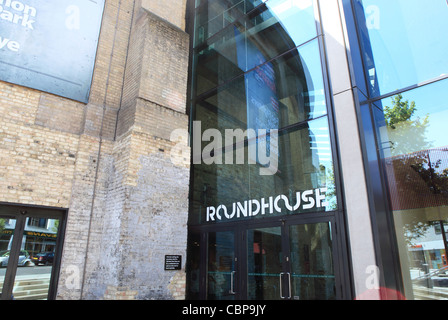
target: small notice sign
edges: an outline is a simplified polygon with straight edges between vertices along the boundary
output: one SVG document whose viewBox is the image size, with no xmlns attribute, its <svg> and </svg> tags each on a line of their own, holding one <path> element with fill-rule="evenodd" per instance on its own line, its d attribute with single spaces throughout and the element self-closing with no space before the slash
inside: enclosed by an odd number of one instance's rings
<svg viewBox="0 0 448 320">
<path fill-rule="evenodd" d="M 165 259 L 164 270 L 169 270 L 167 271 L 176 270 L 181 270 L 182 262 L 182 256 L 180 255 L 165 255 Z"/>
</svg>

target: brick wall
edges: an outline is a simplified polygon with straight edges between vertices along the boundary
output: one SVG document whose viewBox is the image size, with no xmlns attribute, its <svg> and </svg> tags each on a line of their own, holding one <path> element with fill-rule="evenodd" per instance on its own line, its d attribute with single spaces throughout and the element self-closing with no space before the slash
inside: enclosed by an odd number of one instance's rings
<svg viewBox="0 0 448 320">
<path fill-rule="evenodd" d="M 185 1 L 106 0 L 89 103 L 87 105 L 45 93 L 0 81 L 0 202 L 6 202 L 69 208 L 57 299 L 182 299 L 185 295 L 185 271 L 164 271 L 164 254 L 180 254 L 186 262 L 189 161 L 172 163 L 171 150 L 176 144 L 169 139 L 173 129 L 188 129 L 188 118 L 186 114 L 186 92 L 188 68 L 188 36 L 185 32 Z"/>
</svg>

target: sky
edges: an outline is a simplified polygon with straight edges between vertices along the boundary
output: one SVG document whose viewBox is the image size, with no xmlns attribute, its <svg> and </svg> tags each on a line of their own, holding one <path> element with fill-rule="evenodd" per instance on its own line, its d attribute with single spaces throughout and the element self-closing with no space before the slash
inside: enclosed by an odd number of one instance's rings
<svg viewBox="0 0 448 320">
<path fill-rule="evenodd" d="M 372 45 L 375 62 L 376 72 L 381 95 L 410 86 L 444 75 L 448 75 L 448 5 L 446 0 L 363 0 L 370 39 Z M 431 85 L 407 92 L 403 94 L 404 100 L 415 101 L 418 111 L 413 115 L 422 118 L 429 114 L 429 127 L 427 131 L 428 140 L 433 141 L 433 147 L 448 146 L 447 124 L 448 116 L 448 79 Z M 391 104 L 389 98 L 383 101 L 383 106 Z"/>
</svg>

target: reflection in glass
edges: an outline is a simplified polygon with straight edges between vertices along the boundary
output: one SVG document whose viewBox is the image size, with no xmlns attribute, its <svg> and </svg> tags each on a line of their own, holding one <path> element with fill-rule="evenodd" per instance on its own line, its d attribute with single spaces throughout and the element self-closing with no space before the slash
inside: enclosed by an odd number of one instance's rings
<svg viewBox="0 0 448 320">
<path fill-rule="evenodd" d="M 220 87 L 212 94 L 197 103 L 204 109 L 196 111 L 196 120 L 208 121 L 202 125 L 202 129 L 213 128 L 240 128 L 244 130 L 248 128 L 279 129 L 286 126 L 319 117 L 327 114 L 327 110 L 318 42 L 315 40 L 295 50 L 288 52 L 272 62 L 266 63 Z M 208 82 L 214 73 L 206 73 Z M 215 119 L 211 118 L 212 113 Z"/>
<path fill-rule="evenodd" d="M 200 262 L 199 264 L 201 254 L 200 249 L 201 251 L 200 243 L 201 245 L 200 233 L 189 230 L 188 249 L 188 256 L 190 257 L 187 261 L 187 281 L 188 293 L 187 300 L 198 300 L 200 297 L 200 290 L 199 292 L 200 284 Z"/>
<path fill-rule="evenodd" d="M 195 46 L 199 45 L 224 29 L 238 29 L 242 33 L 247 30 L 248 36 L 254 44 L 258 46 L 260 50 L 270 50 L 262 48 L 265 43 L 274 50 L 279 41 L 292 43 L 292 47 L 296 47 L 317 35 L 316 22 L 315 24 L 313 0 L 262 0 L 231 0 L 227 1 L 215 0 L 209 0 L 204 5 L 197 9 L 195 24 Z M 273 38 L 273 31 L 278 39 Z M 284 47 L 284 44 L 280 44 L 279 48 Z M 263 2 L 264 6 L 258 6 Z M 273 43 L 268 40 L 274 40 Z"/>
<path fill-rule="evenodd" d="M 5 281 L 6 268 L 8 264 L 9 260 L 9 256 L 11 252 L 11 248 L 13 239 L 13 234 L 16 222 L 16 220 L 5 216 L 0 216 L 0 297 L 3 290 L 3 286 Z M 27 263 L 25 255 L 18 261 L 25 264 Z"/>
<path fill-rule="evenodd" d="M 235 262 L 235 237 L 233 231 L 223 232 L 209 233 L 208 244 L 207 286 L 207 300 L 234 300 L 235 296 L 235 282 L 234 273 L 236 269 L 234 264 Z"/>
<path fill-rule="evenodd" d="M 278 204 L 280 211 L 267 209 L 262 211 L 256 216 L 239 218 L 262 218 L 274 215 L 281 215 L 294 214 L 313 211 L 331 211 L 337 209 L 336 197 L 328 123 L 327 116 L 305 123 L 293 130 L 281 132 L 278 138 L 278 169 L 275 175 L 259 175 L 260 164 L 250 164 L 246 162 L 242 164 L 202 164 L 194 166 L 194 173 L 193 198 L 191 203 L 190 222 L 195 224 L 207 222 L 206 211 L 208 207 L 224 205 L 231 214 L 234 203 L 240 202 L 242 205 L 246 201 L 253 199 L 260 201 L 263 199 L 267 202 L 270 197 L 284 196 L 288 203 L 282 200 Z M 304 195 L 305 191 L 310 193 L 312 199 L 306 200 L 311 202 L 305 202 Z M 319 190 L 324 199 L 318 201 L 315 190 Z M 287 203 L 294 207 L 299 201 L 300 205 L 294 209 L 288 208 Z M 245 160 L 248 156 L 247 146 L 244 146 Z M 224 218 L 216 221 L 229 221 Z M 221 158 L 225 158 L 224 152 Z"/>
<path fill-rule="evenodd" d="M 25 252 L 28 256 L 30 261 L 28 265 L 33 268 L 19 268 L 17 271 L 13 291 L 14 299 L 18 300 L 22 299 L 29 300 L 45 300 L 48 296 L 51 274 L 53 266 L 55 254 L 56 243 L 59 225 L 59 220 L 36 217 L 28 217 L 21 245 L 21 252 Z"/>
<path fill-rule="evenodd" d="M 194 182 L 192 192 L 193 198 L 189 223 L 202 223 L 206 221 L 205 212 L 209 206 L 225 205 L 230 209 L 235 202 L 285 195 L 291 205 L 297 202 L 297 193 L 322 188 L 322 193 L 326 193 L 325 205 L 313 207 L 318 211 L 337 209 L 329 128 L 326 103 L 318 41 L 314 40 L 273 60 L 265 63 L 225 84 L 196 103 L 194 119 L 199 125 L 193 127 L 193 153 L 200 155 L 193 168 Z M 262 147 L 262 141 L 267 141 L 266 154 L 273 160 L 277 160 L 274 175 L 260 175 L 260 168 L 271 167 L 271 163 L 262 162 L 250 152 L 254 146 L 257 153 Z M 271 137 L 258 136 L 259 130 L 279 130 L 278 150 L 271 149 Z M 237 128 L 245 137 L 247 142 L 238 144 L 233 138 L 228 143 L 229 128 L 233 134 Z M 281 204 L 282 214 L 305 212 L 302 207 L 292 210 Z M 242 151 L 244 161 L 240 162 L 234 157 Z M 211 130 L 219 134 L 212 137 L 203 135 Z M 217 146 L 209 153 L 202 152 L 212 145 Z M 255 132 L 256 139 L 249 136 L 249 132 Z"/>
<path fill-rule="evenodd" d="M 390 195 L 390 202 L 392 207 L 397 239 L 399 247 L 406 299 L 438 299 L 440 292 L 448 293 L 448 266 L 446 260 L 447 247 L 446 236 L 448 213 L 448 137 L 442 133 L 446 131 L 446 121 L 448 114 L 446 89 L 448 85 L 448 81 L 445 80 L 377 102 L 373 108 L 377 126 Z"/>
<path fill-rule="evenodd" d="M 282 239 L 280 227 L 271 227 L 273 228 L 255 229 L 247 230 L 247 265 L 248 267 L 247 296 L 249 300 L 278 300 L 285 295 L 280 292 L 279 278 L 282 271 Z"/>
<path fill-rule="evenodd" d="M 219 0 L 209 0 L 207 1 L 201 0 L 201 6 L 197 5 L 198 8 L 195 17 L 195 45 L 199 44 L 233 23 L 255 8 L 257 6 L 262 3 L 260 0 L 229 0 L 225 1 Z"/>
<path fill-rule="evenodd" d="M 331 229 L 329 223 L 320 223 L 316 224 L 295 225 L 290 227 L 289 233 L 291 253 L 291 269 L 292 295 L 294 299 L 301 300 L 331 300 L 336 298 L 335 287 L 335 279 L 333 262 Z"/>
<path fill-rule="evenodd" d="M 445 56 L 448 49 L 448 42 L 439 39 L 445 39 L 448 28 L 448 8 L 446 0 L 433 0 L 429 1 L 413 0 L 355 0 L 359 20 L 360 32 L 363 47 L 366 72 L 370 78 L 371 96 L 375 97 L 437 77 L 448 74 L 448 61 Z"/>
<path fill-rule="evenodd" d="M 230 23 L 213 37 L 196 48 L 195 53 L 196 73 L 195 78 L 197 96 L 221 84 L 270 60 L 275 57 L 296 47 L 312 39 L 317 35 L 314 17 L 314 10 L 312 1 L 270 0 L 263 6 L 244 18 Z"/>
</svg>

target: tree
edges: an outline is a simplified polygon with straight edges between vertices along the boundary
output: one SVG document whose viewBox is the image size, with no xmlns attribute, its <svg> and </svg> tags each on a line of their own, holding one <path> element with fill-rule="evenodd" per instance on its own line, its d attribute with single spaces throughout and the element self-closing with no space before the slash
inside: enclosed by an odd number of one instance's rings
<svg viewBox="0 0 448 320">
<path fill-rule="evenodd" d="M 403 96 L 400 93 L 392 98 L 393 107 L 384 106 L 384 112 L 385 120 L 389 139 L 391 144 L 391 150 L 392 156 L 407 154 L 414 152 L 431 148 L 432 144 L 431 142 L 426 140 L 426 136 L 425 131 L 427 130 L 429 123 L 429 115 L 427 114 L 424 119 L 420 119 L 420 117 L 412 118 L 417 110 L 415 102 L 413 100 L 410 104 L 408 100 L 403 101 Z"/>
</svg>

